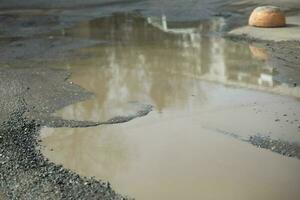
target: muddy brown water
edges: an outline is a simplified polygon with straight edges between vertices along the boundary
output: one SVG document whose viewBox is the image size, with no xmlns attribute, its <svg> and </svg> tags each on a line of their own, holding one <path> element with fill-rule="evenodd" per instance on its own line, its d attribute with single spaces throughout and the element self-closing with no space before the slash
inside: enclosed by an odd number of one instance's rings
<svg viewBox="0 0 300 200">
<path fill-rule="evenodd" d="M 94 98 L 68 106 L 54 114 L 65 119 L 103 121 L 115 116 L 125 116 L 138 111 L 143 104 L 150 104 L 154 106 L 154 110 L 146 116 L 121 124 L 109 125 L 87 128 L 43 128 L 41 132 L 43 151 L 46 157 L 55 162 L 86 176 L 92 176 L 110 182 L 117 191 L 135 198 L 145 200 L 189 199 L 268 200 L 283 199 L 298 200 L 300 196 L 300 163 L 298 159 L 285 157 L 267 150 L 257 148 L 242 140 L 257 134 L 300 144 L 299 120 L 300 116 L 299 87 L 291 87 L 282 80 L 277 80 L 278 73 L 272 63 L 268 59 L 268 52 L 260 47 L 226 40 L 215 34 L 224 24 L 222 18 L 201 22 L 196 26 L 184 26 L 176 24 L 169 24 L 162 18 L 142 18 L 137 16 L 118 14 L 113 16 L 82 23 L 72 28 L 63 31 L 64 36 L 81 37 L 104 41 L 103 44 L 80 50 L 77 57 L 61 65 L 72 72 L 71 81 L 94 93 Z"/>
</svg>

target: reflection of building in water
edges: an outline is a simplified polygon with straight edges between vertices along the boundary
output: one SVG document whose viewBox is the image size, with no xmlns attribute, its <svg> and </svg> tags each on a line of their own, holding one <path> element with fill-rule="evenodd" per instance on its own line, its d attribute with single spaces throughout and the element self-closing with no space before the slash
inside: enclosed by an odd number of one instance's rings
<svg viewBox="0 0 300 200">
<path fill-rule="evenodd" d="M 186 34 L 191 35 L 191 39 L 193 35 L 197 30 L 197 28 L 180 28 L 172 27 L 168 26 L 168 24 L 167 19 L 165 15 L 161 15 L 163 16 L 160 18 L 153 17 L 149 17 L 147 18 L 147 22 L 155 27 L 156 27 L 165 32 L 176 34 Z"/>
<path fill-rule="evenodd" d="M 147 18 L 147 22 L 165 32 L 172 34 L 177 34 L 182 35 L 182 51 L 185 52 L 184 50 L 191 46 L 193 47 L 197 47 L 198 52 L 202 50 L 210 51 L 207 56 L 214 60 L 210 64 L 209 68 L 206 72 L 201 74 L 202 78 L 223 82 L 230 80 L 240 82 L 245 82 L 257 85 L 273 86 L 273 68 L 260 62 L 255 63 L 256 61 L 252 59 L 249 60 L 250 56 L 248 50 L 237 48 L 239 50 L 226 48 L 227 43 L 224 40 L 217 37 L 207 37 L 207 33 L 213 33 L 220 32 L 225 24 L 225 20 L 222 18 L 217 18 L 199 23 L 193 27 L 184 27 L 177 26 L 171 23 L 171 26 L 169 26 L 165 15 L 160 18 L 150 17 Z M 236 57 L 231 61 L 224 57 L 224 54 L 229 55 L 225 52 L 233 50 L 229 56 L 239 54 L 241 58 L 245 57 L 242 53 L 247 55 L 248 59 L 240 60 Z M 259 64 L 259 68 L 263 69 L 260 74 L 256 74 L 248 73 L 251 70 L 241 67 L 242 63 L 248 68 L 257 67 L 256 65 Z M 204 35 L 204 39 L 209 41 L 208 49 L 200 44 L 203 43 L 201 35 Z M 250 47 L 252 54 L 255 47 Z M 201 69 L 204 66 L 198 65 Z M 264 60 L 268 59 L 265 55 Z M 243 62 L 234 62 L 237 60 Z M 189 55 L 189 52 L 185 53 Z M 252 63 L 246 63 L 250 61 Z"/>
<path fill-rule="evenodd" d="M 299 88 L 290 88 L 284 84 L 274 81 L 275 74 L 272 65 L 260 58 L 255 58 L 246 43 L 235 43 L 210 34 L 222 28 L 223 21 L 220 17 L 214 20 L 195 23 L 188 25 L 176 22 L 168 22 L 163 16 L 161 26 L 151 18 L 147 20 L 141 17 L 127 14 L 117 14 L 113 16 L 97 19 L 80 25 L 66 31 L 66 35 L 71 35 L 77 37 L 87 37 L 106 42 L 104 44 L 85 49 L 79 53 L 83 56 L 69 62 L 73 76 L 73 81 L 92 92 L 96 93 L 95 99 L 79 104 L 76 113 L 82 116 L 84 112 L 93 119 L 100 120 L 116 113 L 121 115 L 124 110 L 124 103 L 136 100 L 152 103 L 161 111 L 170 106 L 187 106 L 191 94 L 200 90 L 197 80 L 211 81 L 223 84 L 272 92 L 300 97 Z M 74 115 L 74 109 L 69 109 L 70 115 Z M 205 102 L 205 96 L 202 97 Z"/>
<path fill-rule="evenodd" d="M 174 34 L 185 34 L 190 35 L 193 39 L 193 35 L 200 32 L 202 33 L 215 32 L 220 32 L 225 24 L 225 20 L 222 18 L 215 18 L 211 20 L 200 21 L 194 22 L 168 22 L 166 16 L 164 15 L 163 14 L 161 18 L 153 17 L 147 17 L 147 22 L 153 26 L 163 31 L 164 32 L 166 32 Z"/>
</svg>

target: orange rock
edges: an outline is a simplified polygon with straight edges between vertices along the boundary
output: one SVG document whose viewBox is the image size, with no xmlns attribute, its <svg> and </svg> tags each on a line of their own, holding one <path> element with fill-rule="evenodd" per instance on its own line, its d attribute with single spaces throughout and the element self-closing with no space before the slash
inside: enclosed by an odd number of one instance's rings
<svg viewBox="0 0 300 200">
<path fill-rule="evenodd" d="M 261 27 L 282 27 L 286 25 L 286 21 L 284 13 L 277 7 L 273 6 L 264 6 L 260 7 L 257 7 L 257 8 L 253 10 L 249 19 L 249 24 L 250 26 Z"/>
</svg>

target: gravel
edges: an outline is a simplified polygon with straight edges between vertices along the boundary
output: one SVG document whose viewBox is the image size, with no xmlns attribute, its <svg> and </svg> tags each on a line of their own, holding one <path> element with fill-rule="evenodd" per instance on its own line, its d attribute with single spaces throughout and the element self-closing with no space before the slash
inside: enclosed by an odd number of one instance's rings
<svg viewBox="0 0 300 200">
<path fill-rule="evenodd" d="M 273 152 L 278 153 L 285 156 L 292 157 L 299 159 L 300 159 L 300 145 L 296 143 L 290 143 L 285 141 L 274 139 L 269 138 L 271 137 L 256 135 L 255 136 L 251 136 L 249 139 L 249 141 L 251 144 L 260 148 L 271 150 Z"/>
<path fill-rule="evenodd" d="M 128 199 L 118 194 L 111 188 L 109 183 L 100 181 L 90 178 L 81 177 L 75 173 L 63 168 L 63 167 L 50 162 L 43 157 L 38 147 L 37 139 L 39 132 L 41 126 L 34 121 L 35 120 L 29 121 L 23 117 L 23 111 L 19 111 L 12 114 L 8 120 L 1 125 L 0 134 L 1 138 L 0 143 L 0 191 L 2 191 L 4 198 L 11 199 L 94 199 L 109 200 L 114 199 L 119 200 L 124 199 Z"/>
<path fill-rule="evenodd" d="M 89 92 L 87 92 L 75 84 L 70 84 L 67 80 L 70 74 L 62 70 L 54 70 L 47 68 L 2 68 L 0 71 L 0 92 L 1 92 L 0 105 L 0 199 L 31 199 L 99 199 L 103 200 L 114 199 L 129 199 L 118 194 L 111 188 L 109 183 L 91 178 L 81 177 L 75 173 L 63 168 L 62 166 L 52 163 L 41 154 L 38 143 L 38 138 L 40 127 L 44 126 L 57 127 L 82 127 L 99 125 L 101 123 L 78 121 L 70 121 L 52 117 L 51 114 L 61 108 L 76 102 L 85 100 L 92 96 Z M 151 112 L 151 106 L 145 106 L 148 110 L 141 113 Z M 142 116 L 139 112 L 134 116 L 137 117 Z"/>
</svg>

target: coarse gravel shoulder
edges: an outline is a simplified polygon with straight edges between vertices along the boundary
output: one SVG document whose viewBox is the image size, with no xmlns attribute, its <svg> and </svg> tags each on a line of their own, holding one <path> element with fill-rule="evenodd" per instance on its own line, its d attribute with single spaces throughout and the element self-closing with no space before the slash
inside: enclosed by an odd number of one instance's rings
<svg viewBox="0 0 300 200">
<path fill-rule="evenodd" d="M 87 99 L 91 94 L 77 86 L 73 85 L 66 81 L 69 74 L 62 70 L 40 69 L 21 69 L 1 68 L 0 73 L 1 96 L 0 103 L 1 107 L 0 128 L 0 197 L 3 199 L 99 199 L 128 199 L 114 192 L 109 183 L 100 181 L 90 178 L 84 178 L 60 166 L 50 162 L 44 158 L 39 149 L 37 140 L 39 133 L 40 127 L 46 125 L 59 126 L 73 126 L 75 122 L 71 122 L 63 121 L 59 123 L 60 119 L 54 120 L 49 116 L 53 111 L 71 103 L 82 100 Z M 92 124 L 81 122 L 79 125 L 83 126 Z"/>
</svg>

